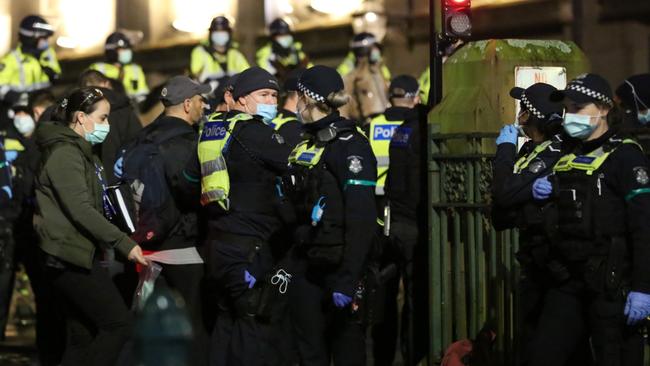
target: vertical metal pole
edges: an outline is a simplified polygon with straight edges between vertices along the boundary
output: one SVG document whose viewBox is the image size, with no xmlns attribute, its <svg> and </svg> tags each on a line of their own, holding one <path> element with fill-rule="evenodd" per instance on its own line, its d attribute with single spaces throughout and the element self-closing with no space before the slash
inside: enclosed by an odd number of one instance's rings
<svg viewBox="0 0 650 366">
<path fill-rule="evenodd" d="M 582 48 L 583 46 L 584 11 L 583 4 L 583 0 L 572 0 L 572 12 L 573 20 L 571 24 L 571 28 L 572 38 L 574 42 L 578 47 Z"/>
</svg>

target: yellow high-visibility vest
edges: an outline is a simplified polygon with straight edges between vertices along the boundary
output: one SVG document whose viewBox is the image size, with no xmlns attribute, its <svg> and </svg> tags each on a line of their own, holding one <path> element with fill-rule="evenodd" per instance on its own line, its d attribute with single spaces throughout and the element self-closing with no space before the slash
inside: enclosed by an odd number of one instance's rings
<svg viewBox="0 0 650 366">
<path fill-rule="evenodd" d="M 395 131 L 404 121 L 390 121 L 386 119 L 385 115 L 380 115 L 371 120 L 369 131 L 369 142 L 377 161 L 377 171 L 378 177 L 375 191 L 376 195 L 384 195 L 384 187 L 389 167 L 389 152 L 390 142 Z"/>
<path fill-rule="evenodd" d="M 128 96 L 132 98 L 143 98 L 150 92 L 146 82 L 146 78 L 142 67 L 134 63 L 123 65 L 118 65 L 101 62 L 91 64 L 90 69 L 99 71 L 107 77 L 113 79 L 120 80 L 120 73 L 122 70 L 121 80 Z"/>
</svg>

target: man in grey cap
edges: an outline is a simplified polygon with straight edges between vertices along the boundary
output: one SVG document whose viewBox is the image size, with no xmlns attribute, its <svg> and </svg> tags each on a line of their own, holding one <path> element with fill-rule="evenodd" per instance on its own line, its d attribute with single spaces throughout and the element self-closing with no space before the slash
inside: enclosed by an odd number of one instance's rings
<svg viewBox="0 0 650 366">
<path fill-rule="evenodd" d="M 194 365 L 203 365 L 207 363 L 207 340 L 202 321 L 201 298 L 201 283 L 203 276 L 203 262 L 196 249 L 198 238 L 197 212 L 200 206 L 200 170 L 197 154 L 197 143 L 198 135 L 195 127 L 203 115 L 204 99 L 202 95 L 210 92 L 210 86 L 200 84 L 185 76 L 175 76 L 169 80 L 160 93 L 160 98 L 165 108 L 164 113 L 138 134 L 135 142 L 127 147 L 124 157 L 123 170 L 125 180 L 133 186 L 134 179 L 138 179 L 144 183 L 146 178 L 143 170 L 153 174 L 162 168 L 164 174 L 158 187 L 151 183 L 148 188 L 163 194 L 167 192 L 169 196 L 157 214 L 157 220 L 166 224 L 152 227 L 169 227 L 169 231 L 161 229 L 154 232 L 158 239 L 152 238 L 153 229 L 137 229 L 133 236 L 140 244 L 144 243 L 152 259 L 163 267 L 161 274 L 163 281 L 157 281 L 157 285 L 164 284 L 175 290 L 183 297 L 193 324 L 194 340 L 192 352 Z M 160 155 L 157 159 L 146 156 L 152 147 Z M 139 211 L 142 216 L 145 209 L 145 201 L 143 198 Z M 145 183 L 143 191 L 148 189 Z"/>
</svg>

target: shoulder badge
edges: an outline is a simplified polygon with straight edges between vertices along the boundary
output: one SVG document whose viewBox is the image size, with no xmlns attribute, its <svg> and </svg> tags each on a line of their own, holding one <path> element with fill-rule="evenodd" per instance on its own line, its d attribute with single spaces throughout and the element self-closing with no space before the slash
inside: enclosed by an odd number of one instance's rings
<svg viewBox="0 0 650 366">
<path fill-rule="evenodd" d="M 361 157 L 353 155 L 348 157 L 349 167 L 350 172 L 356 174 L 360 173 L 363 169 L 361 158 Z"/>
<path fill-rule="evenodd" d="M 285 142 L 285 141 L 282 135 L 278 134 L 279 133 L 274 133 L 272 136 L 273 139 L 277 141 L 278 144 L 284 144 Z"/>
<path fill-rule="evenodd" d="M 645 167 L 637 167 L 633 168 L 634 173 L 636 182 L 642 185 L 647 185 L 650 180 L 648 174 L 648 173 Z"/>
</svg>

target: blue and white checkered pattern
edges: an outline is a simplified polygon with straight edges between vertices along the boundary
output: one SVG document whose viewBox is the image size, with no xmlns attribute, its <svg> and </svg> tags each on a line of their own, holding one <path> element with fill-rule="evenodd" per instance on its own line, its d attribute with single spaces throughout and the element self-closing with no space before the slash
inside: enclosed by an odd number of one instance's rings
<svg viewBox="0 0 650 366">
<path fill-rule="evenodd" d="M 612 99 L 601 93 L 593 90 L 581 85 L 575 84 L 570 84 L 567 86 L 567 90 L 573 90 L 590 97 L 605 103 L 611 107 L 613 107 L 614 104 Z"/>
<path fill-rule="evenodd" d="M 310 90 L 305 86 L 301 83 L 299 81 L 298 86 L 299 91 L 300 91 L 309 97 L 321 103 L 325 103 L 326 102 L 326 98 Z"/>
</svg>

